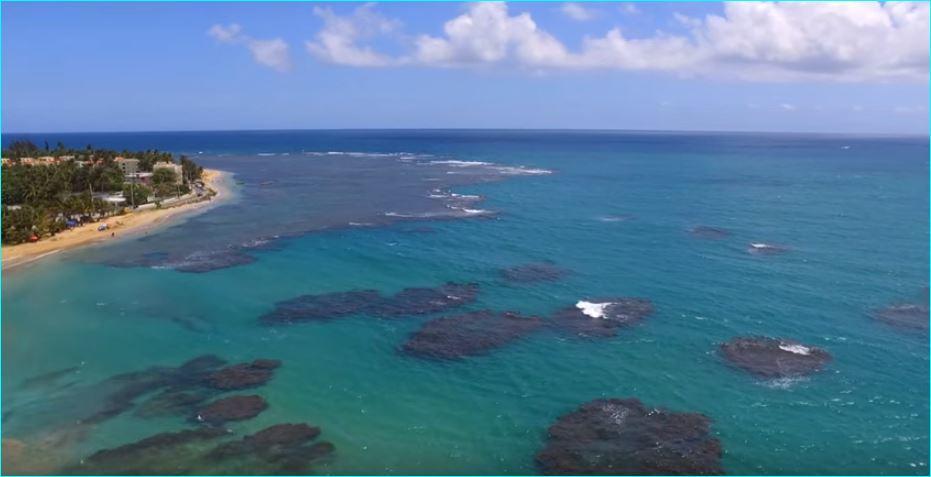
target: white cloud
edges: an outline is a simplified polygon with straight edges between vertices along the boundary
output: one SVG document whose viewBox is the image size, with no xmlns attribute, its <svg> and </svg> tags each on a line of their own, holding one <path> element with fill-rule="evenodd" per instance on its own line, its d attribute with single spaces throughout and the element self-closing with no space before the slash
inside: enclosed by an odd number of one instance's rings
<svg viewBox="0 0 931 477">
<path fill-rule="evenodd" d="M 783 103 L 779 105 L 782 110 L 787 111 L 794 111 L 798 109 L 795 105 L 787 103 Z"/>
<path fill-rule="evenodd" d="M 828 81 L 927 81 L 929 49 L 929 3 L 759 3 L 725 3 L 723 14 L 701 17 L 675 16 L 689 32 L 678 36 L 659 32 L 647 37 L 629 38 L 617 27 L 600 36 L 583 37 L 580 48 L 574 51 L 538 25 L 528 12 L 511 14 L 506 3 L 470 3 L 465 12 L 445 23 L 441 36 L 419 35 L 410 54 L 391 56 L 358 45 L 363 38 L 395 29 L 397 23 L 377 15 L 369 4 L 346 16 L 338 16 L 328 9 L 314 9 L 325 22 L 315 41 L 306 44 L 312 55 L 332 63 L 356 66 L 418 65 L 422 66 L 463 67 L 503 65 L 537 71 L 564 69 L 603 69 L 660 71 L 687 76 L 697 75 L 751 81 L 823 80 Z M 563 11 L 579 13 L 585 9 L 572 3 L 563 5 Z"/>
<path fill-rule="evenodd" d="M 213 25 L 208 31 L 208 35 L 223 43 L 231 43 L 235 41 L 241 33 L 241 26 L 235 23 L 225 26 L 218 24 Z"/>
<path fill-rule="evenodd" d="M 374 12 L 372 4 L 366 4 L 354 10 L 352 14 L 345 16 L 336 15 L 330 8 L 314 7 L 314 14 L 323 19 L 324 27 L 316 36 L 316 40 L 306 42 L 305 45 L 309 53 L 321 60 L 332 63 L 350 66 L 368 67 L 375 66 L 387 66 L 401 62 L 384 54 L 376 53 L 372 48 L 358 45 L 359 41 L 381 34 L 391 33 L 399 26 L 398 22 L 381 16 Z"/>
<path fill-rule="evenodd" d="M 234 23 L 226 26 L 215 24 L 206 33 L 219 42 L 226 44 L 243 45 L 249 50 L 254 60 L 259 64 L 273 69 L 280 72 L 285 72 L 291 69 L 289 46 L 283 39 L 277 38 L 266 40 L 256 39 L 244 34 L 240 25 Z"/>
<path fill-rule="evenodd" d="M 641 13 L 640 9 L 633 3 L 624 3 L 619 6 L 620 11 L 625 14 L 634 15 Z"/>
<path fill-rule="evenodd" d="M 470 5 L 468 11 L 444 24 L 444 37 L 421 36 L 417 39 L 414 62 L 426 65 L 455 66 L 490 64 L 510 62 L 520 66 L 543 67 L 559 67 L 569 61 L 569 52 L 560 41 L 539 28 L 528 13 L 510 16 L 504 3 L 477 3 Z"/>
<path fill-rule="evenodd" d="M 580 4 L 570 2 L 562 5 L 561 10 L 568 18 L 577 21 L 588 21 L 594 19 L 596 16 L 595 12 L 587 8 Z"/>
</svg>

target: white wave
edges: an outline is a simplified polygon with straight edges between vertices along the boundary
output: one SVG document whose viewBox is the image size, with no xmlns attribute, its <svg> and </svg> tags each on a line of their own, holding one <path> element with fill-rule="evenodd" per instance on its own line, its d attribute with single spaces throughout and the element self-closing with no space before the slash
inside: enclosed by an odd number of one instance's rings
<svg viewBox="0 0 931 477">
<path fill-rule="evenodd" d="M 441 217 L 446 214 L 432 213 L 402 213 L 390 211 L 383 214 L 388 217 L 405 218 L 426 218 Z"/>
<path fill-rule="evenodd" d="M 349 225 L 355 227 L 364 227 L 373 226 L 374 224 L 367 222 L 349 222 Z"/>
<path fill-rule="evenodd" d="M 493 212 L 483 209 L 482 209 L 459 208 L 455 210 L 459 210 L 469 215 L 483 215 L 490 214 Z"/>
<path fill-rule="evenodd" d="M 261 153 L 256 154 L 259 156 L 266 157 L 270 156 L 274 156 L 277 154 L 275 153 L 268 153 L 265 152 Z"/>
<path fill-rule="evenodd" d="M 626 221 L 630 217 L 624 216 L 619 216 L 609 215 L 607 216 L 602 216 L 597 218 L 598 221 L 611 223 Z"/>
<path fill-rule="evenodd" d="M 492 168 L 504 175 L 543 175 L 552 174 L 551 170 L 535 168 L 529 168 L 522 166 L 497 166 Z"/>
<path fill-rule="evenodd" d="M 788 389 L 793 386 L 799 382 L 805 379 L 801 377 L 783 377 L 764 381 L 762 381 L 762 384 L 767 387 L 777 389 Z"/>
<path fill-rule="evenodd" d="M 487 166 L 491 166 L 492 164 L 487 162 L 473 161 L 447 160 L 436 160 L 434 161 L 430 161 L 429 164 L 438 165 L 447 165 L 455 167 L 470 167 Z"/>
<path fill-rule="evenodd" d="M 394 157 L 408 160 L 418 156 L 418 154 L 406 152 L 371 152 L 349 151 L 304 151 L 304 155 L 313 156 L 340 156 L 357 157 L 361 158 L 366 157 L 376 158 L 387 157 Z"/>
<path fill-rule="evenodd" d="M 812 349 L 802 345 L 782 344 L 778 346 L 782 350 L 801 355 L 809 355 L 811 350 Z"/>
<path fill-rule="evenodd" d="M 578 301 L 575 306 L 584 314 L 593 318 L 604 318 L 604 314 L 607 307 L 614 304 L 610 302 L 600 303 L 596 303 L 585 301 Z"/>
<path fill-rule="evenodd" d="M 444 191 L 440 189 L 433 189 L 430 194 L 427 195 L 428 198 L 437 199 L 454 199 L 458 202 L 467 201 L 476 201 L 481 200 L 484 198 L 478 195 L 461 194 Z"/>
</svg>

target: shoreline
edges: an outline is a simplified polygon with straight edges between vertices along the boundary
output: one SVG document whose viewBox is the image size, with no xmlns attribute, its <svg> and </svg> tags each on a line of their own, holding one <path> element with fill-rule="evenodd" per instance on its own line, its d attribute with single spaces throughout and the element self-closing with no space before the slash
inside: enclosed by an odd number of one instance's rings
<svg viewBox="0 0 931 477">
<path fill-rule="evenodd" d="M 37 242 L 2 246 L 2 271 L 6 272 L 24 265 L 34 263 L 44 258 L 63 252 L 93 245 L 103 245 L 153 231 L 161 227 L 174 224 L 180 218 L 204 211 L 227 202 L 233 197 L 232 173 L 213 169 L 205 169 L 203 179 L 206 187 L 216 192 L 211 198 L 167 208 L 143 210 L 138 210 L 119 216 L 114 216 L 70 230 L 62 232 Z M 109 228 L 104 231 L 98 231 L 97 226 L 102 223 L 108 224 Z"/>
</svg>

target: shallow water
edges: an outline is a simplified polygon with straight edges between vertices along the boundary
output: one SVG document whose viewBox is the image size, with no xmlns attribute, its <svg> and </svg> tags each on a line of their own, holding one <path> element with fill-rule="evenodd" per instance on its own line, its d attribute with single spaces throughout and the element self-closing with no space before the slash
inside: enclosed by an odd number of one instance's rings
<svg viewBox="0 0 931 477">
<path fill-rule="evenodd" d="M 164 431 L 190 427 L 184 416 L 142 420 L 128 412 L 94 426 L 76 440 L 47 442 L 101 397 L 92 385 L 116 374 L 157 365 L 174 366 L 210 352 L 233 362 L 272 357 L 284 363 L 270 383 L 256 390 L 271 406 L 255 419 L 229 425 L 239 436 L 279 422 L 307 422 L 320 427 L 337 452 L 315 470 L 321 474 L 396 473 L 526 474 L 535 472 L 534 456 L 543 446 L 547 426 L 584 402 L 601 397 L 637 397 L 646 404 L 708 415 L 724 449 L 723 466 L 728 473 L 928 474 L 929 371 L 928 334 L 895 328 L 872 318 L 870 313 L 892 303 L 921 299 L 928 282 L 928 144 L 926 139 L 791 135 L 462 131 L 344 131 L 52 135 L 35 139 L 120 148 L 159 148 L 192 155 L 205 165 L 236 173 L 238 199 L 142 239 L 58 256 L 3 277 L 3 436 L 52 453 L 63 466 L 91 453 Z M 367 314 L 281 327 L 261 325 L 258 319 L 281 301 L 304 295 L 372 288 L 388 296 L 408 287 L 434 287 L 448 281 L 479 283 L 478 301 L 455 311 L 488 309 L 543 316 L 587 298 L 630 296 L 651 299 L 656 313 L 611 338 L 586 341 L 545 328 L 484 355 L 456 361 L 431 361 L 400 354 L 399 347 L 434 314 L 384 320 Z M 830 351 L 834 359 L 823 372 L 804 378 L 766 382 L 724 364 L 715 349 L 734 336 L 753 334 L 783 337 Z M 516 284 L 503 278 L 502 268 L 547 261 L 568 272 L 558 280 Z M 689 233 L 696 225 L 722 228 L 731 234 L 712 240 Z M 747 253 L 753 242 L 785 247 L 783 254 Z M 79 370 L 28 382 L 29 378 L 77 366 Z M 210 266 L 184 270 L 192 255 Z M 448 192 L 482 196 L 483 202 L 452 197 Z M 485 162 L 471 166 L 443 161 Z M 469 214 L 449 207 L 489 212 Z"/>
</svg>

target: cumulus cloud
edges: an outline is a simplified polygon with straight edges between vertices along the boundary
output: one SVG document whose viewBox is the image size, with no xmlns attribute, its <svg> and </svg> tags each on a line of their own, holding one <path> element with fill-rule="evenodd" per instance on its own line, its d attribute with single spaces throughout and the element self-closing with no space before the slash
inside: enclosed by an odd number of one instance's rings
<svg viewBox="0 0 931 477">
<path fill-rule="evenodd" d="M 688 33 L 675 35 L 658 32 L 648 37 L 629 37 L 616 27 L 601 35 L 584 37 L 579 48 L 572 50 L 536 23 L 529 13 L 511 13 L 505 3 L 471 3 L 464 13 L 446 22 L 440 36 L 421 35 L 415 38 L 412 52 L 395 56 L 380 53 L 359 43 L 372 35 L 394 30 L 398 23 L 377 15 L 369 4 L 344 17 L 325 9 L 314 9 L 324 21 L 324 27 L 307 46 L 312 55 L 329 62 L 351 66 L 415 65 L 445 67 L 466 67 L 504 65 L 532 70 L 599 69 L 662 71 L 682 75 L 697 75 L 756 81 L 784 81 L 801 80 L 852 81 L 927 80 L 929 49 L 929 4 L 901 2 L 871 3 L 739 3 L 725 3 L 723 14 L 700 17 L 676 16 Z M 562 10 L 571 16 L 582 11 L 566 3 Z"/>
<path fill-rule="evenodd" d="M 588 21 L 593 19 L 596 17 L 595 12 L 577 3 L 566 3 L 562 5 L 561 10 L 566 16 L 575 21 Z"/>
<path fill-rule="evenodd" d="M 426 65 L 457 66 L 502 63 L 510 62 L 518 65 L 537 67 L 560 67 L 570 61 L 570 54 L 564 45 L 554 37 L 539 28 L 528 13 L 510 16 L 506 5 L 499 3 L 478 3 L 470 6 L 468 12 L 444 23 L 444 37 L 419 36 L 413 62 Z"/>
<path fill-rule="evenodd" d="M 354 10 L 349 16 L 338 16 L 329 8 L 314 7 L 314 14 L 324 20 L 324 26 L 317 34 L 315 40 L 306 42 L 305 46 L 310 54 L 321 60 L 337 64 L 360 67 L 387 66 L 400 63 L 400 60 L 375 52 L 371 47 L 360 46 L 359 42 L 375 36 L 391 33 L 399 27 L 400 23 L 382 16 L 373 11 L 373 4 L 366 4 Z"/>
<path fill-rule="evenodd" d="M 254 60 L 259 64 L 273 69 L 280 72 L 285 72 L 291 69 L 289 46 L 283 39 L 277 38 L 265 40 L 253 38 L 243 33 L 241 26 L 235 23 L 228 25 L 214 25 L 207 31 L 208 35 L 220 43 L 245 46 L 250 52 Z"/>
</svg>

